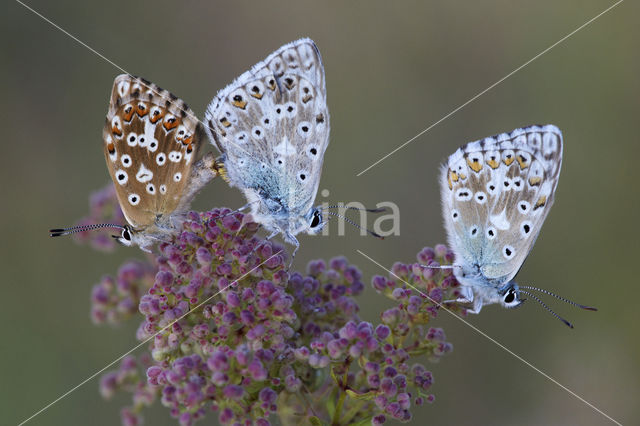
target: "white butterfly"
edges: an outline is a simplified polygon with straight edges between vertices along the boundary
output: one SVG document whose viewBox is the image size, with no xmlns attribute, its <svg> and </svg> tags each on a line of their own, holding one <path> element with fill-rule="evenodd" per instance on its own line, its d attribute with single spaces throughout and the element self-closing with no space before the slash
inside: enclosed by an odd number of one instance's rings
<svg viewBox="0 0 640 426">
<path fill-rule="evenodd" d="M 531 287 L 518 286 L 513 280 L 532 248 L 553 203 L 562 163 L 563 144 L 561 131 L 553 125 L 531 126 L 466 144 L 451 155 L 443 166 L 440 180 L 443 214 L 449 243 L 455 254 L 454 273 L 461 286 L 461 297 L 457 302 L 472 303 L 472 308 L 467 312 L 478 313 L 485 304 L 499 303 L 508 308 L 519 306 L 524 300 L 520 297 L 522 293 L 535 299 L 569 326 L 570 324 L 555 314 L 538 298 L 526 290 L 538 290 L 583 308 L 589 307 L 576 304 L 547 291 Z"/>
<path fill-rule="evenodd" d="M 272 233 L 269 238 L 281 233 L 286 241 L 299 247 L 296 235 L 301 232 L 316 233 L 323 227 L 321 209 L 313 206 L 320 179 L 324 153 L 329 141 L 329 115 L 326 102 L 325 76 L 319 50 L 311 39 L 302 39 L 283 46 L 241 75 L 231 84 L 219 92 L 210 104 L 205 115 L 206 129 L 215 146 L 220 150 L 230 184 L 243 191 L 254 219 Z"/>
</svg>

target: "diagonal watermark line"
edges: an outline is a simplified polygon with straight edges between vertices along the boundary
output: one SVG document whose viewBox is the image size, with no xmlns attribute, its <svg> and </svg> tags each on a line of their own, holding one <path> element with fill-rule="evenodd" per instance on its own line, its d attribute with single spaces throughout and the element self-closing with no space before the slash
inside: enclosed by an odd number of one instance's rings
<svg viewBox="0 0 640 426">
<path fill-rule="evenodd" d="M 135 76 L 113 61 L 93 48 L 46 17 L 20 0 L 14 0 L 18 3 L 72 39 L 102 59 L 110 64 L 121 72 L 130 76 L 131 77 L 135 77 Z M 206 127 L 207 125 L 194 114 L 190 111 L 186 110 L 175 104 L 175 101 L 168 101 L 180 110 Z M 250 157 L 257 158 L 254 156 L 245 149 L 230 139 L 227 141 L 236 148 Z M 144 85 L 157 96 L 161 96 L 160 92 L 140 81 L 139 83 Z M 273 166 L 257 159 L 261 164 L 277 172 Z"/>
<path fill-rule="evenodd" d="M 98 56 L 104 60 L 109 63 L 122 72 L 131 75 L 126 70 L 109 59 L 76 37 L 35 10 L 21 1 L 17 0 L 15 1 L 20 4 L 27 9 L 72 39 Z"/>
<path fill-rule="evenodd" d="M 615 424 L 622 426 L 622 424 L 570 389 L 519 355 L 515 353 L 499 342 L 446 307 L 441 303 L 437 302 L 426 294 L 413 285 L 404 280 L 375 260 L 360 250 L 355 250 L 360 254 L 367 259 L 392 275 L 400 281 L 408 286 L 454 317 L 513 356 L 514 357 L 540 374 L 582 402 Z"/>
<path fill-rule="evenodd" d="M 465 102 L 420 132 L 416 135 L 397 147 L 363 170 L 356 175 L 358 177 L 382 162 L 392 155 L 405 147 L 412 142 L 474 101 L 498 85 L 554 48 L 608 12 L 625 0 L 620 0 L 615 3 L 574 30 L 533 57 L 500 79 Z"/>
<path fill-rule="evenodd" d="M 264 264 L 277 255 L 281 254 L 281 251 L 278 251 L 262 262 L 244 274 L 239 278 L 235 280 L 194 307 L 184 314 L 170 323 L 154 334 L 143 341 L 108 364 L 88 377 L 84 380 L 42 408 L 26 419 L 21 422 L 18 426 L 22 426 L 63 399 L 88 382 L 109 368 L 153 339 L 159 334 L 162 333 L 169 328 L 175 323 L 181 320 L 194 312 L 202 306 L 247 276 L 252 272 Z"/>
</svg>

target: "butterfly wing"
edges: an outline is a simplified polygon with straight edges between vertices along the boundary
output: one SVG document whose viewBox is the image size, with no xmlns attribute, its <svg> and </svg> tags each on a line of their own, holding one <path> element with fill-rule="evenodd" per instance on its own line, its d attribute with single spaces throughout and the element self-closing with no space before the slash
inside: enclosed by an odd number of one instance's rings
<svg viewBox="0 0 640 426">
<path fill-rule="evenodd" d="M 467 144 L 451 155 L 442 169 L 441 180 L 441 190 L 444 218 L 450 244 L 458 257 L 457 263 L 476 266 L 487 281 L 498 286 L 511 280 L 521 267 L 536 239 L 553 202 L 562 162 L 562 134 L 556 126 L 532 126 Z"/>
<path fill-rule="evenodd" d="M 109 108 L 103 132 L 104 151 L 108 169 L 116 188 L 117 197 L 126 219 L 135 229 L 143 229 L 168 217 L 182 202 L 185 187 L 190 178 L 195 160 L 203 144 L 204 130 L 195 115 L 183 101 L 167 91 L 143 79 L 124 74 L 115 78 Z"/>
<path fill-rule="evenodd" d="M 319 51 L 311 39 L 302 39 L 283 46 L 239 77 L 231 84 L 217 94 L 207 109 L 205 119 L 212 141 L 225 156 L 224 165 L 231 185 L 240 188 L 250 202 L 259 201 L 252 204 L 252 212 L 256 212 L 260 204 L 268 206 L 272 213 L 278 210 L 295 218 L 306 213 L 312 206 L 319 184 L 323 158 L 329 139 L 329 117 L 326 101 L 324 71 Z"/>
</svg>

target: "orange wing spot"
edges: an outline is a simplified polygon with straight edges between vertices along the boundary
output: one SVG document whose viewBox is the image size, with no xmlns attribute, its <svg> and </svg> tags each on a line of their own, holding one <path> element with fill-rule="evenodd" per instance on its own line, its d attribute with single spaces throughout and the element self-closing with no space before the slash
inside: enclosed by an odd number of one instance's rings
<svg viewBox="0 0 640 426">
<path fill-rule="evenodd" d="M 276 87 L 276 83 L 275 79 L 271 78 L 267 83 L 266 87 L 271 90 L 274 91 Z"/>
<path fill-rule="evenodd" d="M 147 105 L 143 103 L 138 103 L 137 107 L 136 105 L 136 110 L 137 114 L 141 117 L 142 117 L 149 113 L 147 112 L 149 111 Z"/>
<path fill-rule="evenodd" d="M 259 93 L 251 93 L 251 96 L 259 100 L 262 99 L 263 95 Z"/>
<path fill-rule="evenodd" d="M 231 126 L 231 122 L 229 122 L 229 121 L 226 117 L 222 117 L 220 120 L 221 124 L 225 127 L 227 127 Z"/>
<path fill-rule="evenodd" d="M 112 128 L 112 133 L 118 136 L 122 136 L 123 132 L 122 131 L 117 125 L 113 125 Z"/>
<path fill-rule="evenodd" d="M 546 196 L 541 196 L 537 201 L 534 207 L 534 210 L 538 210 L 537 209 L 542 207 L 545 206 L 547 198 Z"/>
<path fill-rule="evenodd" d="M 497 169 L 498 168 L 500 163 L 499 159 L 495 159 L 497 158 L 492 156 L 489 160 L 486 161 L 489 166 L 493 169 Z"/>
<path fill-rule="evenodd" d="M 542 182 L 542 178 L 540 177 L 530 177 L 528 181 L 531 186 L 538 186 Z"/>
<path fill-rule="evenodd" d="M 134 113 L 134 109 L 133 106 L 129 105 L 127 105 L 124 110 L 124 114 L 123 117 L 127 122 L 131 121 L 132 117 Z"/>
<path fill-rule="evenodd" d="M 451 172 L 449 172 L 448 175 L 448 186 L 451 191 L 453 187 L 453 185 L 451 176 Z"/>
<path fill-rule="evenodd" d="M 184 145 L 191 145 L 191 144 L 193 140 L 193 136 L 190 136 L 186 138 L 182 141 L 183 146 Z"/>
<path fill-rule="evenodd" d="M 192 144 L 189 144 L 186 149 L 187 154 L 188 153 L 191 153 L 193 151 L 193 147 Z"/>
<path fill-rule="evenodd" d="M 151 123 L 154 124 L 164 116 L 164 112 L 159 110 L 154 110 L 152 114 L 149 119 L 150 119 Z"/>
<path fill-rule="evenodd" d="M 513 155 L 509 154 L 508 155 L 507 154 L 503 160 L 503 161 L 505 165 L 509 166 L 513 163 L 514 159 Z"/>
<path fill-rule="evenodd" d="M 241 100 L 243 99 L 239 97 L 238 96 L 239 100 L 236 100 L 234 96 L 234 100 L 231 102 L 233 106 L 234 106 L 241 109 L 245 109 L 246 105 L 247 105 L 247 101 Z"/>
<path fill-rule="evenodd" d="M 179 125 L 178 120 L 175 118 L 169 118 L 163 122 L 163 127 L 168 131 L 169 131 L 175 128 Z"/>
<path fill-rule="evenodd" d="M 467 162 L 469 166 L 473 171 L 477 173 L 478 172 L 482 169 L 483 166 L 482 165 L 479 161 L 475 160 L 472 161 L 470 158 L 467 158 Z"/>
<path fill-rule="evenodd" d="M 465 174 L 461 173 L 459 173 L 459 176 L 460 180 L 465 180 L 467 178 Z"/>
<path fill-rule="evenodd" d="M 113 154 L 115 151 L 115 147 L 113 143 L 112 142 L 107 145 L 107 149 L 109 153 L 109 154 Z"/>
<path fill-rule="evenodd" d="M 519 164 L 521 169 L 524 169 L 528 167 L 529 165 L 526 158 L 525 157 L 521 155 L 517 155 L 516 161 L 517 160 Z"/>
<path fill-rule="evenodd" d="M 458 174 L 454 171 L 450 171 L 450 178 L 453 182 L 457 182 L 459 179 Z"/>
</svg>

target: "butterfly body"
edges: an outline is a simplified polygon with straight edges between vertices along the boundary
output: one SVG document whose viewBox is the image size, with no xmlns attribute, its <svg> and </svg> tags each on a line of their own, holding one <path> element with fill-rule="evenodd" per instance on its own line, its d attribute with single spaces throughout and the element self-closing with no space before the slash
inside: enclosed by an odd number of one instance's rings
<svg viewBox="0 0 640 426">
<path fill-rule="evenodd" d="M 124 227 L 118 241 L 126 245 L 137 245 L 146 250 L 155 242 L 164 240 L 177 233 L 183 216 L 196 193 L 219 172 L 212 153 L 197 161 L 197 157 L 206 138 L 203 126 L 185 103 L 174 95 L 143 79 L 124 74 L 115 79 L 103 133 L 103 142 L 105 157 L 109 173 L 115 185 L 117 198 L 128 224 Z"/>
<path fill-rule="evenodd" d="M 301 232 L 315 233 L 321 228 L 322 222 L 319 210 L 313 206 L 321 175 L 323 156 L 329 140 L 329 116 L 327 107 L 324 71 L 319 51 L 311 39 L 301 39 L 281 47 L 218 93 L 209 106 L 205 115 L 206 129 L 215 145 L 220 151 L 229 183 L 242 191 L 247 199 L 254 220 L 271 232 L 271 236 L 281 233 L 289 243 L 299 245 L 295 236 Z"/>
<path fill-rule="evenodd" d="M 443 212 L 449 243 L 455 253 L 454 274 L 462 286 L 460 301 L 473 303 L 471 312 L 479 312 L 483 305 L 499 303 L 506 307 L 516 307 L 523 301 L 519 298 L 520 290 L 513 279 L 529 254 L 553 203 L 562 161 L 562 134 L 556 126 L 548 125 L 528 127 L 467 144 L 450 156 L 441 173 L 441 189 Z"/>
</svg>

